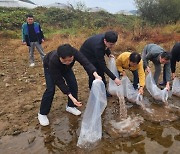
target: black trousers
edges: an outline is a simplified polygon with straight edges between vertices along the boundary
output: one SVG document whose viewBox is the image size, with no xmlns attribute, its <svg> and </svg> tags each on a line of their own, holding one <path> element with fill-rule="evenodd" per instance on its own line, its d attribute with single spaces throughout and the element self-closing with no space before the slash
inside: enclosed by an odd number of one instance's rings
<svg viewBox="0 0 180 154">
<path fill-rule="evenodd" d="M 103 82 L 104 82 L 106 88 L 107 83 L 106 80 L 104 73 L 104 71 L 100 68 L 98 64 L 94 63 L 92 63 L 95 67 L 99 76 L 101 76 Z M 92 74 L 90 75 L 89 76 L 89 89 L 91 89 L 93 80 L 95 80 L 95 78 Z"/>
<path fill-rule="evenodd" d="M 40 114 L 45 115 L 47 115 L 50 111 L 53 100 L 53 99 L 55 92 L 55 84 L 52 78 L 48 69 L 46 68 L 44 68 L 44 72 L 46 83 L 46 89 L 44 93 L 41 101 L 40 110 Z M 67 85 L 68 85 L 70 91 L 74 98 L 78 99 L 77 97 L 78 89 L 77 82 L 73 71 L 71 70 L 67 72 L 63 75 L 63 76 L 65 80 Z M 71 107 L 76 107 L 76 106 L 68 96 L 68 106 Z"/>
</svg>

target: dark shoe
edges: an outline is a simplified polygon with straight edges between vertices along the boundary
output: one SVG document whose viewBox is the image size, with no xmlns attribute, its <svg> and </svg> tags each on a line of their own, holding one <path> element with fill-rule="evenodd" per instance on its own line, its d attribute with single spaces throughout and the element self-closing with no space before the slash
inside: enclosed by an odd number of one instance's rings
<svg viewBox="0 0 180 154">
<path fill-rule="evenodd" d="M 166 86 L 166 82 L 163 81 L 158 84 L 161 86 Z"/>
<path fill-rule="evenodd" d="M 107 90 L 106 92 L 106 96 L 108 97 L 112 97 L 112 96 Z"/>
</svg>

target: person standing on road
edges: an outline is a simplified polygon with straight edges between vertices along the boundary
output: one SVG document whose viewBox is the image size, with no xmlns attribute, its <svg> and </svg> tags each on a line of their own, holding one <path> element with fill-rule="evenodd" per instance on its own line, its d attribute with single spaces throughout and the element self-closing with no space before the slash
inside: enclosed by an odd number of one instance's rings
<svg viewBox="0 0 180 154">
<path fill-rule="evenodd" d="M 35 47 L 36 47 L 41 57 L 42 60 L 42 62 L 45 55 L 43 49 L 41 45 L 42 42 L 44 42 L 44 36 L 41 28 L 39 23 L 38 22 L 34 22 L 34 18 L 33 15 L 27 15 L 27 22 L 22 25 L 22 42 L 23 44 L 28 46 L 29 48 L 29 57 L 30 65 L 28 66 L 32 67 L 35 66 L 34 59 L 34 51 Z"/>
</svg>

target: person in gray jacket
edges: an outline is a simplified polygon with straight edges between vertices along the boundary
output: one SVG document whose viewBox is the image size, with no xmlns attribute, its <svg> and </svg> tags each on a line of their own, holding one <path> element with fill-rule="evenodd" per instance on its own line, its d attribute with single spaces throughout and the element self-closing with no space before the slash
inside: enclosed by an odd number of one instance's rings
<svg viewBox="0 0 180 154">
<path fill-rule="evenodd" d="M 143 50 L 142 55 L 142 56 L 144 68 L 148 73 L 150 72 L 149 61 L 152 61 L 155 67 L 154 79 L 156 84 L 158 84 L 159 77 L 161 72 L 161 64 L 164 64 L 163 71 L 166 75 L 166 87 L 169 91 L 170 87 L 169 82 L 171 78 L 171 73 L 170 64 L 171 54 L 170 52 L 166 52 L 163 48 L 156 44 L 147 44 Z"/>
</svg>

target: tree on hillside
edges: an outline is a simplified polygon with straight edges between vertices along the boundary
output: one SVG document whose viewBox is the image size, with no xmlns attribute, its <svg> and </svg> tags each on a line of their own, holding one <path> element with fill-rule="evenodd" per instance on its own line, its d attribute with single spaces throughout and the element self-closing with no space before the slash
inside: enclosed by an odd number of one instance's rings
<svg viewBox="0 0 180 154">
<path fill-rule="evenodd" d="M 179 0 L 134 0 L 138 9 L 140 13 L 143 18 L 144 19 L 151 22 L 152 23 L 156 24 L 160 24 L 175 23 L 180 20 L 180 4 Z"/>
</svg>

